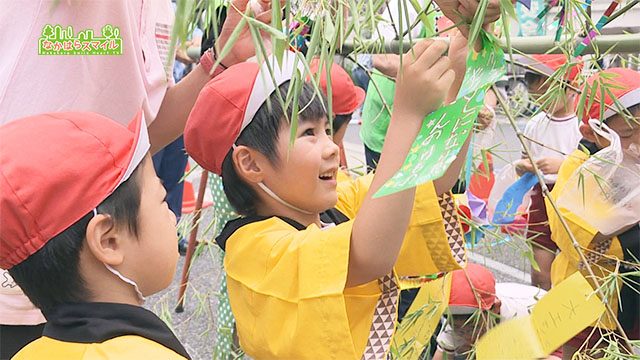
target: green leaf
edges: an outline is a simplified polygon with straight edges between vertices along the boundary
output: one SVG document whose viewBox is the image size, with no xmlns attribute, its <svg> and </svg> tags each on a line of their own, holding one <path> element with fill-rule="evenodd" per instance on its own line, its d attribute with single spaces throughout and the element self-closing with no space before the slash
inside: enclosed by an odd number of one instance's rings
<svg viewBox="0 0 640 360">
<path fill-rule="evenodd" d="M 335 38 L 336 34 L 335 28 L 331 16 L 328 11 L 324 12 L 323 36 L 324 40 L 328 43 L 332 43 L 332 40 Z"/>
<path fill-rule="evenodd" d="M 488 0 L 480 0 L 473 20 L 470 29 L 469 40 L 468 38 L 469 45 L 473 47 L 473 45 L 478 37 L 482 28 L 488 4 Z"/>
</svg>

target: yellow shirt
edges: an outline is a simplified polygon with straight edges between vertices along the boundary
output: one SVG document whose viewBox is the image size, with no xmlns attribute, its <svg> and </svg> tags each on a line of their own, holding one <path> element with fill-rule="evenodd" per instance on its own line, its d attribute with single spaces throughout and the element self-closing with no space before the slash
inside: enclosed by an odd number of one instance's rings
<svg viewBox="0 0 640 360">
<path fill-rule="evenodd" d="M 572 243 L 571 239 L 564 229 L 558 217 L 550 203 L 546 199 L 549 222 L 553 241 L 558 245 L 560 251 L 552 264 L 551 275 L 552 284 L 556 285 L 577 271 L 580 258 Z M 583 249 L 588 247 L 599 231 L 576 215 L 566 209 L 562 208 L 560 210 L 575 238 Z M 550 197 L 557 201 L 567 182 L 576 169 L 584 163 L 590 156 L 577 149 L 563 163 L 558 173 L 558 178 Z M 601 279 L 614 270 L 614 266 L 607 262 L 604 257 L 591 266 L 595 275 Z M 610 246 L 605 254 L 623 260 L 623 253 L 618 238 L 614 237 Z M 613 321 L 606 312 L 604 318 L 595 325 L 609 329 L 616 328 Z M 615 313 L 617 310 L 617 296 L 613 295 L 609 300 Z M 587 270 L 581 270 L 582 274 L 589 280 Z M 621 281 L 618 285 L 622 285 Z"/>
<path fill-rule="evenodd" d="M 143 359 L 181 360 L 189 359 L 189 355 L 165 323 L 150 311 L 138 306 L 115 303 L 83 303 L 63 304 L 46 314 L 47 320 L 42 337 L 28 344 L 14 356 L 12 360 L 104 360 L 108 359 L 119 360 L 138 360 Z"/>
<path fill-rule="evenodd" d="M 381 292 L 377 281 L 345 289 L 349 257 L 349 249 L 353 219 L 322 230 L 315 225 L 300 229 L 283 219 L 272 217 L 242 225 L 230 235 L 226 242 L 225 265 L 230 303 L 236 320 L 241 346 L 248 355 L 256 359 L 358 359 L 362 356 L 370 331 L 374 309 Z M 398 277 L 427 275 L 460 268 L 459 263 L 455 261 L 449 246 L 436 193 L 432 183 L 418 187 L 412 217 L 394 271 Z M 364 199 L 372 178 L 370 174 L 353 181 L 341 182 L 338 186 L 339 199 L 336 208 L 349 219 L 354 218 Z M 464 258 L 464 243 L 460 252 Z"/>
<path fill-rule="evenodd" d="M 122 336 L 100 343 L 79 343 L 62 341 L 43 336 L 29 344 L 14 356 L 11 360 L 33 360 L 37 359 L 56 360 L 105 360 L 109 359 L 116 360 L 133 360 L 148 359 L 181 360 L 188 359 L 155 342 L 139 336 L 128 335 L 130 336 Z"/>
</svg>

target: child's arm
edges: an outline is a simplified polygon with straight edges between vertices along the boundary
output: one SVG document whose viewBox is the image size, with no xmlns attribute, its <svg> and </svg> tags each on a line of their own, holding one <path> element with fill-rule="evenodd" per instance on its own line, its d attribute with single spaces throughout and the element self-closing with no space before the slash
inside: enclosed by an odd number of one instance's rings
<svg viewBox="0 0 640 360">
<path fill-rule="evenodd" d="M 352 231 L 347 282 L 347 288 L 374 280 L 390 273 L 397 258 L 411 214 L 414 200 L 415 188 L 410 189 L 373 200 L 373 194 L 400 169 L 420 129 L 424 117 L 441 105 L 454 79 L 455 73 L 450 68 L 450 60 L 442 54 L 448 49 L 445 43 L 426 40 L 419 43 L 406 55 L 397 80 L 393 111 L 380 161 L 369 191 L 355 220 Z"/>
<path fill-rule="evenodd" d="M 456 31 L 451 37 L 451 41 L 449 49 L 449 55 L 452 65 L 452 69 L 455 73 L 455 79 L 447 95 L 447 104 L 455 101 L 463 82 L 466 71 L 466 61 L 468 53 L 468 41 L 460 31 Z M 439 195 L 449 191 L 455 184 L 459 177 L 461 170 L 464 165 L 470 142 L 471 136 L 469 136 L 462 147 L 453 163 L 449 167 L 443 176 L 433 181 L 436 192 Z M 477 52 L 481 49 L 481 41 L 479 38 L 474 45 Z"/>
<path fill-rule="evenodd" d="M 185 123 L 201 89 L 211 80 L 211 75 L 205 69 L 201 63 L 177 84 L 168 88 L 156 117 L 148 127 L 149 136 L 151 144 L 150 152 L 153 154 L 178 137 L 184 132 Z M 248 26 L 242 29 L 230 52 L 221 62 L 226 67 L 242 62 L 255 55 L 255 47 Z M 242 21 L 244 10 L 251 5 L 249 0 L 233 0 L 229 6 L 229 12 L 217 40 L 219 51 L 223 49 L 235 31 L 236 26 Z M 269 24 L 271 20 L 271 2 L 267 0 L 259 0 L 254 8 L 255 11 L 259 11 L 255 16 L 256 21 Z M 264 33 L 262 41 L 269 41 L 269 35 Z"/>
</svg>

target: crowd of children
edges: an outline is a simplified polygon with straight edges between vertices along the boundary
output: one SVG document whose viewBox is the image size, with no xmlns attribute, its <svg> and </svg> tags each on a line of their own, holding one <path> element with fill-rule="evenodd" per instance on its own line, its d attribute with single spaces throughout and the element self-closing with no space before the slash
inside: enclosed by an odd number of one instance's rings
<svg viewBox="0 0 640 360">
<path fill-rule="evenodd" d="M 529 93 L 540 98 L 541 111 L 528 121 L 524 134 L 531 151 L 515 164 L 519 175 L 540 170 L 543 182 L 532 189 L 528 220 L 528 240 L 534 244 L 534 258 L 539 268 L 532 270 L 532 285 L 498 284 L 487 268 L 466 262 L 463 222 L 453 192 L 468 154 L 470 138 L 441 178 L 378 199 L 373 195 L 401 168 L 427 115 L 456 98 L 464 77 L 468 26 L 452 36 L 451 44 L 426 39 L 416 43 L 401 62 L 377 57 L 380 70 L 386 60 L 394 70 L 372 77 L 388 83 L 387 92 L 374 97 L 354 85 L 348 73 L 336 64 L 328 65 L 316 58 L 305 72 L 302 54 L 293 51 L 253 62 L 249 31 L 242 33 L 232 52 L 218 65 L 214 50 L 205 52 L 198 67 L 175 88 L 161 80 L 162 92 L 137 93 L 141 107 L 125 118 L 120 104 L 83 100 L 69 109 L 50 98 L 41 111 L 17 110 L 11 96 L 0 98 L 0 185 L 0 267 L 12 290 L 0 294 L 3 359 L 191 359 L 169 327 L 156 315 L 143 307 L 145 298 L 166 288 L 173 277 L 178 259 L 176 217 L 167 206 L 165 189 L 156 175 L 150 154 L 183 131 L 186 152 L 204 169 L 221 177 L 227 199 L 240 218 L 228 221 L 215 241 L 225 253 L 226 284 L 241 349 L 254 359 L 387 359 L 401 310 L 401 290 L 420 287 L 428 278 L 451 278 L 447 319 L 436 336 L 435 359 L 469 358 L 475 343 L 490 326 L 470 326 L 470 315 L 479 310 L 488 319 L 503 321 L 524 315 L 541 296 L 575 272 L 583 272 L 595 289 L 612 275 L 621 274 L 627 280 L 615 279 L 617 291 L 603 293 L 612 310 L 549 357 L 569 359 L 577 351 L 601 351 L 603 337 L 626 347 L 625 339 L 640 339 L 638 261 L 640 257 L 640 228 L 637 216 L 607 232 L 579 215 L 567 201 L 557 205 L 578 171 L 616 144 L 622 159 L 640 169 L 640 72 L 618 68 L 598 71 L 583 84 L 576 81 L 582 70 L 580 57 L 570 64 L 564 55 L 536 55 L 524 59 Z M 345 175 L 342 141 L 351 116 L 365 102 L 363 138 L 372 172 L 355 178 Z M 438 2 L 443 13 L 457 21 L 476 10 L 444 0 Z M 233 10 L 222 28 L 228 38 L 243 14 Z M 487 25 L 499 16 L 498 1 L 490 1 L 485 13 Z M 495 112 L 481 114 L 480 129 L 495 121 Z M 269 22 L 271 15 L 269 9 L 257 15 L 259 21 Z M 591 197 L 583 197 L 581 207 L 596 207 Z M 10 305 L 22 311 L 14 319 L 7 316 Z M 247 0 L 235 0 L 234 6 L 241 10 L 249 4 Z M 625 181 L 640 185 L 640 172 Z M 162 122 L 146 129 L 151 116 Z M 640 199 L 621 197 L 620 206 Z M 179 119 L 169 125 L 164 119 L 173 116 Z M 285 100 L 295 86 L 293 102 Z M 386 103 L 374 108 L 366 101 Z M 175 106 L 178 99 L 189 106 Z"/>
</svg>

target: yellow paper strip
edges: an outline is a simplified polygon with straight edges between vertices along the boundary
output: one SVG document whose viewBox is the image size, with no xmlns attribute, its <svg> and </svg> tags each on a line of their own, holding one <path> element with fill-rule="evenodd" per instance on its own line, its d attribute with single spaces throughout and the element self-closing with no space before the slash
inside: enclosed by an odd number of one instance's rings
<svg viewBox="0 0 640 360">
<path fill-rule="evenodd" d="M 399 358 L 405 360 L 417 360 L 432 336 L 440 319 L 444 313 L 448 305 L 451 282 L 451 276 L 450 273 L 441 278 L 422 285 L 415 299 L 393 337 L 392 343 L 392 347 L 397 353 Z M 413 316 L 418 316 L 415 320 L 411 322 Z"/>
<path fill-rule="evenodd" d="M 507 321 L 490 330 L 476 343 L 477 359 L 536 359 L 546 357 L 601 316 L 605 312 L 605 307 L 597 296 L 593 293 L 593 289 L 581 273 L 576 272 L 550 291 L 534 306 L 531 315 Z"/>
<path fill-rule="evenodd" d="M 555 287 L 537 303 L 531 315 L 531 321 L 537 333 L 543 348 L 547 354 L 551 353 L 599 318 L 605 312 L 605 307 L 599 298 L 594 294 L 594 290 L 580 272 L 576 272 Z"/>
</svg>

